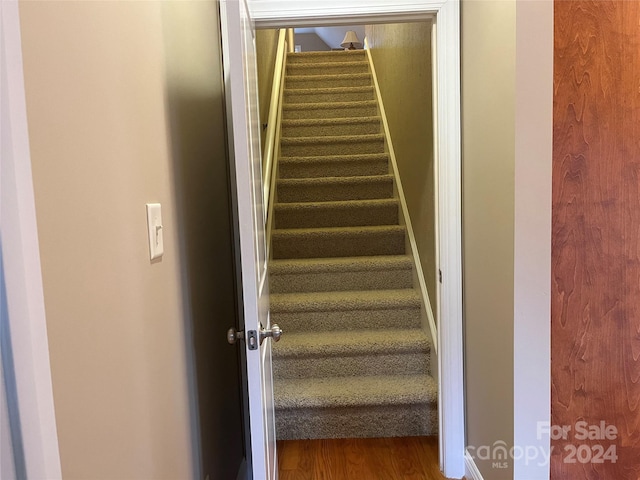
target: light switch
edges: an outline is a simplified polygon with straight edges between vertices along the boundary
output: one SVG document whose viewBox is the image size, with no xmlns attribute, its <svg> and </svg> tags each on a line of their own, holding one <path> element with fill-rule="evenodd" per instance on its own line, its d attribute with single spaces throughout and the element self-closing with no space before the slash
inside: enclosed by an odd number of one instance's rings
<svg viewBox="0 0 640 480">
<path fill-rule="evenodd" d="M 163 231 L 161 211 L 161 205 L 158 203 L 153 203 L 149 204 L 146 204 L 147 217 L 149 241 L 149 246 L 150 258 L 151 260 L 162 257 L 164 251 L 163 244 Z"/>
</svg>

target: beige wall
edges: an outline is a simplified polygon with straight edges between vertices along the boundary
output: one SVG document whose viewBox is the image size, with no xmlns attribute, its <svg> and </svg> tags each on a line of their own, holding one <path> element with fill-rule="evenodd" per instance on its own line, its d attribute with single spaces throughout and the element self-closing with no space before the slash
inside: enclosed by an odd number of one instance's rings
<svg viewBox="0 0 640 480">
<path fill-rule="evenodd" d="M 369 25 L 365 29 L 375 66 L 402 183 L 432 306 L 435 312 L 437 307 L 436 286 L 435 227 L 435 207 L 434 184 L 431 56 L 431 22 Z"/>
<path fill-rule="evenodd" d="M 270 104 L 273 79 L 279 32 L 279 29 L 261 29 L 256 31 L 256 57 L 258 76 L 258 88 L 260 121 L 261 125 L 267 124 Z M 262 151 L 264 151 L 264 143 L 267 129 L 261 128 L 261 139 Z"/>
<path fill-rule="evenodd" d="M 514 213 L 515 111 L 515 23 L 516 1 L 487 1 L 469 0 L 462 2 L 462 121 L 463 143 L 463 236 L 467 445 L 478 447 L 501 440 L 510 445 L 513 441 L 513 395 Z M 476 461 L 484 477 L 492 480 L 513 479 L 513 468 L 501 469 L 492 468 L 491 461 Z"/>
<path fill-rule="evenodd" d="M 202 132 L 172 137 L 176 119 L 171 116 L 171 92 L 181 87 L 194 102 L 220 86 L 218 69 L 217 7 L 215 2 L 115 2 L 52 1 L 20 3 L 27 104 L 55 406 L 64 479 L 183 479 L 195 477 L 190 413 L 188 343 L 188 292 L 181 279 L 184 269 L 178 238 L 185 239 L 179 210 L 180 168 L 173 163 L 172 150 L 186 149 Z M 161 261 L 149 262 L 144 203 L 160 202 L 163 207 L 165 254 Z M 224 155 L 224 150 L 210 148 L 199 152 L 201 163 L 213 153 Z M 205 116 L 215 105 L 204 102 L 191 104 Z M 221 122 L 217 131 L 204 132 L 219 141 L 224 136 Z M 183 12 L 187 23 L 177 21 Z M 216 231 L 205 227 L 202 234 Z"/>
</svg>

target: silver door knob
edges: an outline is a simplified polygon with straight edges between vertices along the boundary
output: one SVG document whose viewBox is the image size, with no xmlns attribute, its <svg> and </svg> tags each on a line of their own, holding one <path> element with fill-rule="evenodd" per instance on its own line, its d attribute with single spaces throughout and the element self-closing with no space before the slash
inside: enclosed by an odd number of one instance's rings
<svg viewBox="0 0 640 480">
<path fill-rule="evenodd" d="M 244 339 L 244 332 L 242 331 L 238 331 L 234 328 L 230 328 L 227 332 L 227 340 L 229 344 L 234 344 L 239 340 Z"/>
<path fill-rule="evenodd" d="M 272 328 L 268 330 L 261 328 L 260 333 L 260 344 L 262 344 L 263 340 L 268 337 L 272 337 L 275 342 L 279 341 L 279 340 L 283 333 L 281 329 L 276 323 L 272 324 Z"/>
</svg>

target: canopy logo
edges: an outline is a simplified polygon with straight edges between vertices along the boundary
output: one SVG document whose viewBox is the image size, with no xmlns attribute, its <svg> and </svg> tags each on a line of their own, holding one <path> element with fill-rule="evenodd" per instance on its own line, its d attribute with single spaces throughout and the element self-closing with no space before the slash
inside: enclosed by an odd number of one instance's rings
<svg viewBox="0 0 640 480">
<path fill-rule="evenodd" d="M 563 463 L 600 464 L 607 462 L 616 463 L 618 458 L 617 447 L 614 442 L 618 437 L 618 429 L 614 426 L 602 421 L 597 424 L 590 424 L 585 421 L 579 421 L 572 425 L 552 425 L 548 422 L 538 422 L 536 434 L 538 440 L 545 444 L 546 439 L 567 443 L 562 448 L 562 459 Z M 541 466 L 548 465 L 552 454 L 559 451 L 559 447 L 543 445 L 509 446 L 504 440 L 498 440 L 491 445 L 475 446 L 467 447 L 468 454 L 475 459 L 483 461 L 491 461 L 492 468 L 503 469 L 508 468 L 510 461 L 522 462 L 526 465 L 534 465 Z"/>
</svg>

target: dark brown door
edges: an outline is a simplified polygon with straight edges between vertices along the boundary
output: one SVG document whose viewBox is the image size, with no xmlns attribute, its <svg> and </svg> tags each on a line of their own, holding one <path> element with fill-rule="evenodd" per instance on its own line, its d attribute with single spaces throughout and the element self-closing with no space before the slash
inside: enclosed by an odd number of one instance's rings
<svg viewBox="0 0 640 480">
<path fill-rule="evenodd" d="M 244 443 L 250 438 L 245 433 L 244 415 L 248 415 L 248 401 L 246 395 L 244 344 L 229 345 L 226 332 L 230 327 L 243 328 L 238 313 L 239 303 L 236 273 L 235 233 L 230 171 L 226 146 L 224 100 L 221 59 L 219 58 L 219 78 L 211 78 L 211 87 L 204 91 L 169 89 L 168 95 L 171 135 L 176 183 L 175 189 L 179 207 L 178 215 L 183 263 L 183 289 L 186 293 L 185 318 L 190 319 L 186 341 L 192 370 L 189 374 L 193 409 L 192 421 L 194 434 L 194 463 L 199 464 L 201 480 L 232 480 L 249 478 L 250 466 L 249 450 Z M 220 42 L 219 31 L 211 34 L 211 42 Z"/>
</svg>

